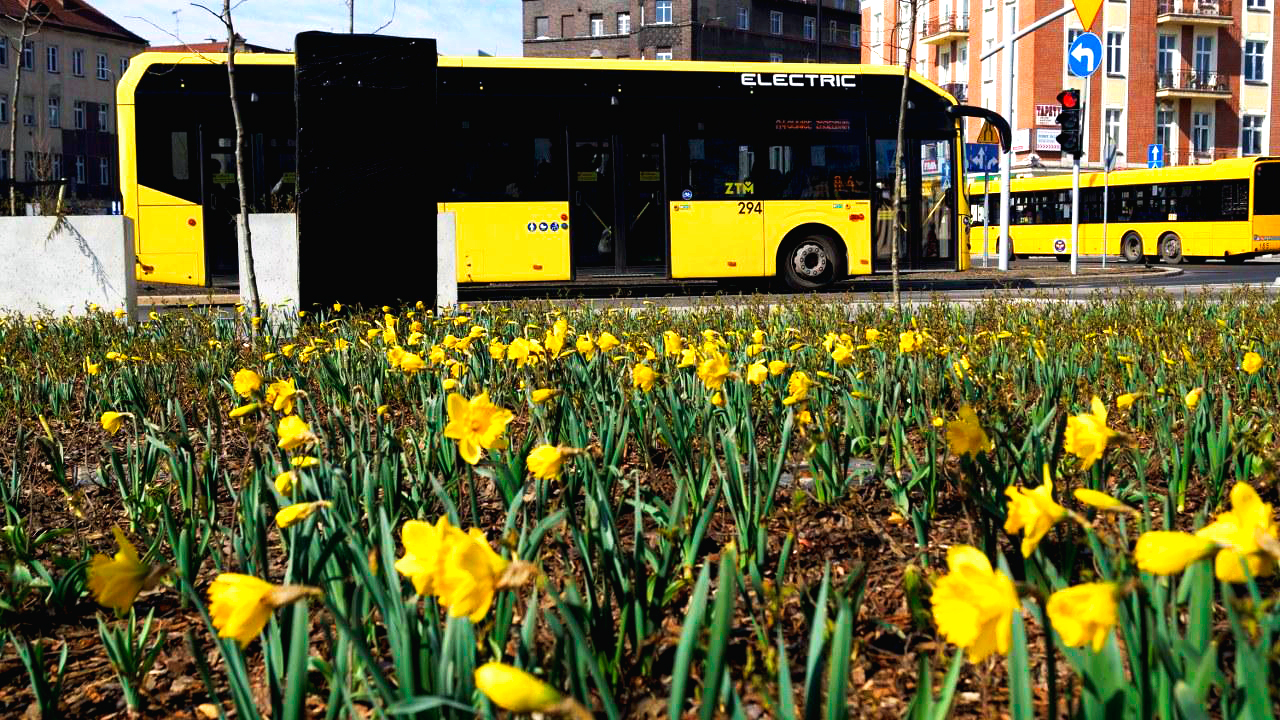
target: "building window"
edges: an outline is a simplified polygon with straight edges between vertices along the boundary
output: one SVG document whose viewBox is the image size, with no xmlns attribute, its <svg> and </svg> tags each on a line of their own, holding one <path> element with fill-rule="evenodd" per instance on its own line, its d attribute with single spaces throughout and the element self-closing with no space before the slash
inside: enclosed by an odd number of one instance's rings
<svg viewBox="0 0 1280 720">
<path fill-rule="evenodd" d="M 1242 115 L 1241 148 L 1242 155 L 1260 155 L 1262 151 L 1262 125 L 1263 117 L 1259 115 Z"/>
<path fill-rule="evenodd" d="M 1192 139 L 1193 151 L 1197 153 L 1206 153 L 1212 148 L 1211 134 L 1211 117 L 1210 113 L 1204 112 L 1193 112 L 1192 133 Z"/>
<path fill-rule="evenodd" d="M 781 53 L 772 52 L 770 55 L 770 62 L 779 63 L 783 62 L 783 56 Z"/>
<path fill-rule="evenodd" d="M 119 74 L 118 78 L 123 76 L 127 70 L 130 62 L 130 59 L 126 57 L 119 59 Z"/>
<path fill-rule="evenodd" d="M 1083 30 L 1076 28 L 1070 28 L 1067 32 L 1067 46 L 1069 47 L 1077 38 L 1083 34 Z"/>
<path fill-rule="evenodd" d="M 108 80 L 109 78 L 108 59 L 106 54 L 98 53 L 96 56 L 96 77 L 100 80 Z"/>
<path fill-rule="evenodd" d="M 1171 34 L 1160 34 L 1158 38 L 1157 65 L 1157 74 L 1162 77 L 1171 78 L 1173 73 L 1174 64 L 1174 60 L 1176 56 L 1176 45 L 1177 39 L 1175 35 Z"/>
<path fill-rule="evenodd" d="M 0 35 L 0 67 L 8 67 L 8 44 L 7 37 L 3 35 Z"/>
<path fill-rule="evenodd" d="M 46 47 L 46 68 L 48 73 L 59 73 L 59 50 L 58 46 L 50 45 Z"/>
<path fill-rule="evenodd" d="M 590 32 L 591 36 L 596 37 L 604 35 L 604 22 L 602 14 L 590 14 Z"/>
<path fill-rule="evenodd" d="M 803 36 L 805 40 L 814 40 L 816 35 L 816 18 L 810 17 L 805 17 L 803 27 Z"/>
<path fill-rule="evenodd" d="M 28 127 L 32 127 L 36 125 L 36 105 L 34 96 L 24 96 L 22 103 L 22 124 Z"/>
<path fill-rule="evenodd" d="M 7 124 L 9 121 L 9 107 L 7 94 L 0 94 L 0 124 Z"/>
<path fill-rule="evenodd" d="M 776 35 L 782 35 L 783 19 L 783 14 L 779 11 L 770 11 L 770 33 Z"/>
<path fill-rule="evenodd" d="M 671 47 L 656 47 L 655 59 L 661 61 L 670 61 L 673 59 Z"/>
<path fill-rule="evenodd" d="M 872 26 L 870 40 L 873 47 L 878 48 L 883 41 L 883 17 L 881 13 L 875 13 L 872 18 Z"/>
<path fill-rule="evenodd" d="M 1156 144 L 1162 145 L 1167 156 L 1172 150 L 1171 146 L 1174 112 L 1172 108 L 1168 107 L 1162 107 L 1157 110 L 1156 125 Z"/>
<path fill-rule="evenodd" d="M 85 122 L 86 118 L 85 111 L 86 110 L 84 101 L 75 101 L 73 104 L 73 119 L 74 129 L 79 130 L 85 129 Z"/>
<path fill-rule="evenodd" d="M 63 156 L 59 153 L 54 153 L 52 156 L 52 174 L 51 179 L 59 180 L 63 179 Z"/>
<path fill-rule="evenodd" d="M 56 96 L 50 96 L 47 101 L 48 115 L 48 127 L 53 128 L 60 128 L 60 97 Z"/>
<path fill-rule="evenodd" d="M 549 38 L 549 17 L 545 16 L 540 17 L 535 17 L 534 38 L 536 39 Z"/>
<path fill-rule="evenodd" d="M 110 165 L 108 157 L 101 157 L 99 160 L 99 175 L 100 185 L 106 186 L 110 185 Z"/>
<path fill-rule="evenodd" d="M 949 74 L 951 59 L 950 48 L 941 48 L 939 52 L 938 66 L 940 74 L 939 76 L 941 81 L 949 80 Z"/>
<path fill-rule="evenodd" d="M 1214 64 L 1213 54 L 1214 50 L 1214 37 L 1210 35 L 1200 35 L 1195 37 L 1194 68 L 1195 73 L 1200 82 L 1207 82 L 1209 75 L 1213 72 Z"/>
<path fill-rule="evenodd" d="M 35 45 L 34 41 L 27 40 L 23 44 L 23 49 L 21 55 L 21 68 L 24 70 L 34 70 Z"/>
<path fill-rule="evenodd" d="M 84 156 L 78 154 L 75 158 L 75 182 L 78 184 L 86 184 L 86 165 Z"/>
<path fill-rule="evenodd" d="M 84 51 L 81 49 L 74 49 L 72 57 L 72 67 L 73 75 L 79 77 L 83 77 L 84 73 Z"/>
<path fill-rule="evenodd" d="M 1111 31 L 1107 33 L 1107 66 L 1106 70 L 1109 75 L 1121 75 L 1123 72 L 1123 41 L 1124 33 Z"/>
<path fill-rule="evenodd" d="M 656 0 L 655 9 L 655 24 L 670 24 L 673 22 L 672 11 L 672 0 Z"/>
<path fill-rule="evenodd" d="M 1264 63 L 1265 51 L 1267 42 L 1249 40 L 1245 42 L 1244 75 L 1246 81 L 1261 83 L 1265 81 L 1264 70 Z"/>
<path fill-rule="evenodd" d="M 749 17 L 749 10 L 745 7 L 739 7 L 737 11 L 737 28 L 743 30 L 748 30 L 750 26 Z"/>
<path fill-rule="evenodd" d="M 617 15 L 617 33 L 620 35 L 626 35 L 631 33 L 630 12 L 619 12 Z"/>
<path fill-rule="evenodd" d="M 0 151 L 0 180 L 5 180 L 9 179 L 8 175 L 9 167 L 9 152 L 6 148 Z"/>
<path fill-rule="evenodd" d="M 101 103 L 97 105 L 97 130 L 100 132 L 110 132 L 110 128 L 108 126 L 108 105 L 105 103 Z"/>
<path fill-rule="evenodd" d="M 836 43 L 839 34 L 838 29 L 838 22 L 833 20 L 829 22 L 828 35 L 827 41 L 831 43 Z"/>
<path fill-rule="evenodd" d="M 1120 140 L 1122 109 L 1114 108 L 1110 108 L 1106 110 L 1105 121 L 1105 132 L 1110 146 L 1119 146 Z"/>
<path fill-rule="evenodd" d="M 25 180 L 29 182 L 36 180 L 34 151 L 26 151 L 24 154 L 24 174 Z"/>
<path fill-rule="evenodd" d="M 849 28 L 849 42 L 850 46 L 857 47 L 860 45 L 860 33 L 856 25 L 851 22 Z"/>
<path fill-rule="evenodd" d="M 1247 8 L 1251 10 L 1265 10 L 1267 6 L 1266 0 L 1247 0 Z"/>
</svg>

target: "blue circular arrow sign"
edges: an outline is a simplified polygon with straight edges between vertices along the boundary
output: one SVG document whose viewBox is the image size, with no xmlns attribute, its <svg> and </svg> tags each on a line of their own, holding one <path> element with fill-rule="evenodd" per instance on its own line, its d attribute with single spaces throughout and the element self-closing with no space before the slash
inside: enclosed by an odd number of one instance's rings
<svg viewBox="0 0 1280 720">
<path fill-rule="evenodd" d="M 1067 57 L 1068 69 L 1071 75 L 1079 77 L 1087 77 L 1094 73 L 1103 62 L 1103 52 L 1102 43 L 1098 35 L 1090 32 L 1086 32 L 1078 36 L 1071 44 L 1068 50 Z"/>
</svg>

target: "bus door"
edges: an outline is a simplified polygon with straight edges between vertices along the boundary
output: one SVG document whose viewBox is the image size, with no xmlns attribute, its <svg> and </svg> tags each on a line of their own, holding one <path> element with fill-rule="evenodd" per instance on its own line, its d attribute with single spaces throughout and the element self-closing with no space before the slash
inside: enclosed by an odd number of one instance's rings
<svg viewBox="0 0 1280 720">
<path fill-rule="evenodd" d="M 570 240 L 572 261 L 577 278 L 617 275 L 664 275 L 666 271 L 666 216 L 662 195 L 662 137 L 655 135 L 584 134 L 570 137 Z"/>
<path fill-rule="evenodd" d="M 953 181 L 954 167 L 949 140 L 910 140 L 904 159 L 901 211 L 895 219 L 892 205 L 896 140 L 879 138 L 876 142 L 875 185 L 873 195 L 875 270 L 881 271 L 890 270 L 892 243 L 897 225 L 899 268 L 904 269 L 935 269 L 955 267 L 957 248 L 956 218 Z"/>
<path fill-rule="evenodd" d="M 236 173 L 234 127 L 221 125 L 213 128 L 206 126 L 201 131 L 201 153 L 204 218 L 204 231 L 206 267 L 210 276 L 236 276 L 238 271 L 238 248 L 236 219 L 239 203 Z"/>
</svg>

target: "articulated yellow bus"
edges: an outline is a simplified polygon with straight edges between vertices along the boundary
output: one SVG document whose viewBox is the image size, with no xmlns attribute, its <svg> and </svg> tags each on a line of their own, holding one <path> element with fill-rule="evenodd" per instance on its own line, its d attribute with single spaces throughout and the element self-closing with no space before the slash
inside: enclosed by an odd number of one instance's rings
<svg viewBox="0 0 1280 720">
<path fill-rule="evenodd" d="M 434 89 L 438 111 L 431 126 L 439 163 L 403 180 L 423 186 L 423 200 L 456 217 L 457 280 L 463 284 L 780 276 L 795 289 L 819 288 L 850 275 L 887 270 L 895 219 L 890 209 L 902 69 L 885 66 L 438 57 Z M 134 58 L 119 87 L 121 167 L 125 214 L 133 217 L 140 278 L 201 285 L 236 268 L 234 136 L 226 93 L 225 56 L 146 53 Z M 961 117 L 984 117 L 1007 129 L 998 115 L 963 105 L 924 78 L 912 75 L 906 128 L 904 210 L 898 217 L 902 268 L 964 269 L 959 220 L 967 211 L 962 189 Z M 237 77 L 246 123 L 250 202 L 255 213 L 290 206 L 296 178 L 293 55 L 238 54 Z M 382 119 L 388 157 L 397 153 L 397 136 L 416 131 L 410 107 L 402 117 Z"/>
<path fill-rule="evenodd" d="M 1079 237 L 1080 254 L 1103 254 L 1104 182 L 1106 186 L 1106 254 L 1121 255 L 1132 263 L 1158 258 L 1166 263 L 1197 262 L 1218 258 L 1233 264 L 1266 253 L 1280 252 L 1280 201 L 1280 158 L 1252 157 L 1219 160 L 1211 164 L 1111 172 L 1108 182 L 1102 173 L 1081 174 Z M 1070 174 L 1013 180 L 1011 187 L 1009 229 L 1012 251 L 1016 256 L 1051 255 L 1065 262 L 1071 254 L 1071 178 Z M 999 183 L 991 183 L 989 203 L 992 230 L 999 225 Z M 970 248 L 982 247 L 983 224 L 975 223 L 969 227 Z M 981 209 L 983 185 L 977 182 L 969 187 L 969 202 Z"/>
</svg>

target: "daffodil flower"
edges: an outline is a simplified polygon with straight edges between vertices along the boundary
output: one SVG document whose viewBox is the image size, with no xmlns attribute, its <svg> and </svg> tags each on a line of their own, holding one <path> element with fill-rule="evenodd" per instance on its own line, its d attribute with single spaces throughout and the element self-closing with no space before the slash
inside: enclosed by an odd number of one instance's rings
<svg viewBox="0 0 1280 720">
<path fill-rule="evenodd" d="M 233 573 L 222 573 L 215 578 L 208 591 L 210 618 L 220 637 L 234 639 L 242 648 L 261 632 L 274 610 L 307 597 L 318 597 L 323 595 L 319 589 L 305 586 L 278 586 L 253 576 Z"/>
</svg>

